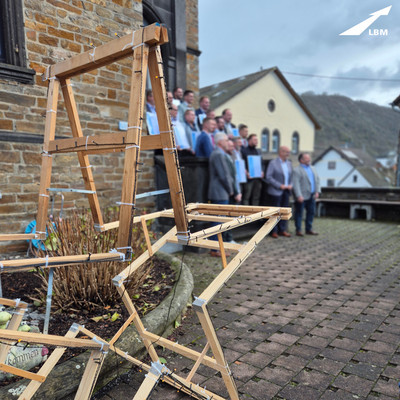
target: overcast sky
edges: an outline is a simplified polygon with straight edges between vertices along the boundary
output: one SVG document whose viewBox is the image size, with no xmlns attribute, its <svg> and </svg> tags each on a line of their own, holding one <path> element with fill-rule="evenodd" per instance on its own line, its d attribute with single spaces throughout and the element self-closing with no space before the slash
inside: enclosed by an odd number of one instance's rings
<svg viewBox="0 0 400 400">
<path fill-rule="evenodd" d="M 258 71 L 262 68 L 277 66 L 298 93 L 313 91 L 317 93 L 340 94 L 356 99 L 360 99 L 379 104 L 386 105 L 394 100 L 400 93 L 400 2 L 392 0 L 259 0 L 199 0 L 199 46 L 202 53 L 200 57 L 200 87 L 206 86 Z M 359 36 L 340 36 L 341 33 L 368 18 L 372 13 L 392 5 L 390 12 L 387 16 L 381 16 Z M 385 79 L 398 80 L 393 82 L 343 80 L 314 78 L 292 75 L 284 72 L 358 78 Z M 371 36 L 369 30 L 387 30 L 387 36 Z"/>
</svg>

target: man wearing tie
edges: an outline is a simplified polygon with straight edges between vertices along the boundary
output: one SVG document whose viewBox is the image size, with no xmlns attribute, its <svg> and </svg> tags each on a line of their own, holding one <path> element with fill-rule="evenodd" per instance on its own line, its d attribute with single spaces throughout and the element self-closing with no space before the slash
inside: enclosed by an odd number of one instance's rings
<svg viewBox="0 0 400 400">
<path fill-rule="evenodd" d="M 289 207 L 289 202 L 290 192 L 292 188 L 292 167 L 291 163 L 288 159 L 290 152 L 289 148 L 285 146 L 281 146 L 278 151 L 278 157 L 270 162 L 267 169 L 265 181 L 268 185 L 268 192 L 272 206 L 281 207 Z M 281 220 L 274 228 L 270 236 L 277 239 L 279 234 L 279 236 L 290 237 L 291 235 L 287 231 L 287 220 Z"/>
</svg>

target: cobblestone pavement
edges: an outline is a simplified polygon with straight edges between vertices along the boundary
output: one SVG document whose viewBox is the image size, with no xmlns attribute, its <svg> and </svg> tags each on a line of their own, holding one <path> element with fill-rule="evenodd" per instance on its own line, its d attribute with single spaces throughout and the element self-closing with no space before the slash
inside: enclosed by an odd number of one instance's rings
<svg viewBox="0 0 400 400">
<path fill-rule="evenodd" d="M 400 280 L 399 273 L 400 251 L 400 227 L 395 224 L 346 220 L 318 219 L 314 228 L 321 234 L 314 236 L 271 239 L 267 237 L 215 298 L 209 309 L 219 339 L 235 379 L 241 399 L 335 400 L 350 399 L 398 399 L 400 374 Z M 191 266 L 195 279 L 195 295 L 199 295 L 220 269 L 217 260 L 206 255 L 186 255 L 184 261 Z M 193 311 L 186 318 L 180 330 L 179 342 L 200 352 L 207 341 Z M 134 371 L 98 399 L 132 399 L 144 375 Z M 220 377 L 212 370 L 202 366 L 193 380 L 227 399 L 227 394 Z M 167 366 L 181 375 L 187 375 L 194 362 L 160 348 L 160 356 L 167 360 Z M 185 399 L 189 397 L 162 383 L 152 395 L 150 399 Z"/>
</svg>

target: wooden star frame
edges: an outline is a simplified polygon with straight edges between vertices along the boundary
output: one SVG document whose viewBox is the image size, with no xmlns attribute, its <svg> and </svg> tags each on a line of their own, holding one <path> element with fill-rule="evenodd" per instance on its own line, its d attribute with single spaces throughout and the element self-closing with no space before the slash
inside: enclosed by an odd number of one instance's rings
<svg viewBox="0 0 400 400">
<path fill-rule="evenodd" d="M 186 205 L 175 142 L 167 104 L 160 46 L 168 41 L 166 27 L 154 24 L 49 67 L 45 77 L 49 83 L 39 196 L 36 233 L 25 235 L 16 234 L 0 235 L 0 240 L 45 239 L 53 155 L 76 151 L 81 168 L 85 189 L 96 227 L 101 232 L 111 229 L 118 229 L 118 248 L 112 253 L 89 254 L 1 261 L 2 271 L 10 270 L 19 271 L 35 267 L 50 268 L 104 260 L 124 260 L 131 257 L 132 224 L 140 223 L 144 231 L 148 249 L 112 280 L 130 315 L 121 328 L 110 341 L 100 338 L 80 325 L 74 324 L 64 337 L 17 331 L 22 315 L 10 322 L 7 329 L 0 329 L 0 369 L 32 380 L 19 399 L 30 399 L 45 380 L 67 347 L 79 347 L 92 350 L 75 398 L 81 400 L 90 398 L 107 351 L 112 351 L 148 372 L 134 399 L 146 400 L 160 379 L 198 399 L 212 398 L 218 400 L 224 398 L 194 384 L 192 379 L 201 364 L 220 372 L 230 399 L 239 400 L 237 389 L 207 309 L 209 302 L 279 221 L 291 218 L 291 208 L 198 204 Z M 222 271 L 195 301 L 193 305 L 207 340 L 206 345 L 201 353 L 147 331 L 142 322 L 124 284 L 139 267 L 167 243 L 174 243 L 221 251 Z M 70 78 L 109 64 L 133 55 L 127 132 L 88 136 L 83 136 Z M 172 209 L 141 216 L 134 216 L 140 150 L 162 149 L 164 156 L 172 205 Z M 88 155 L 125 151 L 125 159 L 119 220 L 105 225 L 102 217 Z M 57 347 L 36 374 L 7 366 L 4 362 L 11 344 L 17 342 L 43 344 Z M 116 343 L 122 333 L 133 323 L 152 361 L 150 365 L 145 364 L 117 348 Z M 145 84 L 148 70 L 151 81 L 160 131 L 159 135 L 147 136 L 141 134 L 145 103 Z M 161 364 L 157 352 L 157 346 L 161 346 L 192 360 L 194 364 L 188 376 L 182 377 L 170 371 L 166 365 Z M 246 244 L 223 243 L 222 232 L 259 220 L 265 220 L 264 224 Z M 62 92 L 73 138 L 55 139 L 57 108 L 60 89 Z M 155 243 L 151 243 L 145 220 L 161 218 L 174 218 L 175 226 Z M 217 222 L 216 226 L 196 232 L 189 232 L 188 221 Z M 0 298 L 0 304 L 26 310 L 26 304 Z M 228 262 L 224 250 L 230 250 L 238 253 Z M 92 339 L 75 338 L 80 332 Z M 219 241 L 207 240 L 212 235 L 217 235 Z"/>
</svg>

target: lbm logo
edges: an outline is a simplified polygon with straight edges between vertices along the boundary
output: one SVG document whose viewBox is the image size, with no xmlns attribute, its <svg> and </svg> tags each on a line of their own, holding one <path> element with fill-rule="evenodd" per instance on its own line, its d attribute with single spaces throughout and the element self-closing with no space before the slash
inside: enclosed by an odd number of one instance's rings
<svg viewBox="0 0 400 400">
<path fill-rule="evenodd" d="M 340 35 L 347 36 L 359 36 L 373 24 L 379 17 L 388 15 L 390 11 L 392 6 L 389 6 L 385 8 L 372 13 L 370 17 L 349 29 L 341 33 Z M 388 36 L 388 29 L 369 29 L 369 36 Z"/>
</svg>

